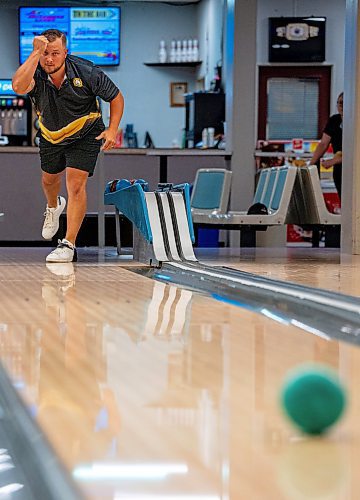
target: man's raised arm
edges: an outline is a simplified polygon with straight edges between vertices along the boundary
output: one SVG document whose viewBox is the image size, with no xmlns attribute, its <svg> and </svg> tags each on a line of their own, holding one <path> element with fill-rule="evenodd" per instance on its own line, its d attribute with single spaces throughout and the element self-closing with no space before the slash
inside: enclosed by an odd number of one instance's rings
<svg viewBox="0 0 360 500">
<path fill-rule="evenodd" d="M 45 51 L 48 45 L 48 41 L 45 36 L 35 36 L 33 43 L 33 50 L 27 59 L 18 69 L 15 73 L 12 80 L 12 86 L 15 93 L 19 94 L 23 94 L 27 93 L 31 91 L 35 84 L 33 77 L 39 62 L 40 57 Z"/>
</svg>

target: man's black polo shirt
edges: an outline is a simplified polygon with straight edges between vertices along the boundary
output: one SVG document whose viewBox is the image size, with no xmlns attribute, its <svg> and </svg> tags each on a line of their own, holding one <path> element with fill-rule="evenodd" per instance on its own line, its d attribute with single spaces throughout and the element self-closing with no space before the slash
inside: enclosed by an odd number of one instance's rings
<svg viewBox="0 0 360 500">
<path fill-rule="evenodd" d="M 68 144 L 84 136 L 97 124 L 104 130 L 104 126 L 99 106 L 97 101 L 97 97 L 109 102 L 117 96 L 119 89 L 102 70 L 91 62 L 75 56 L 68 55 L 65 60 L 66 79 L 58 90 L 49 79 L 47 74 L 39 65 L 34 75 L 35 85 L 29 95 L 32 99 L 39 118 L 40 129 L 42 137 L 52 144 Z"/>
</svg>

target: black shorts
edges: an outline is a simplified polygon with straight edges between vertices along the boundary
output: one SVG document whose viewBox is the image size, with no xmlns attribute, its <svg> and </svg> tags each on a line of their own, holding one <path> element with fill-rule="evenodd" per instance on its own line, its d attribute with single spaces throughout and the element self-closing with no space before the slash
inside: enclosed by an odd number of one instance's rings
<svg viewBox="0 0 360 500">
<path fill-rule="evenodd" d="M 98 155 L 102 144 L 102 140 L 96 140 L 96 138 L 103 130 L 96 126 L 94 130 L 89 131 L 85 137 L 76 140 L 68 145 L 52 144 L 41 137 L 39 145 L 40 149 L 41 169 L 45 172 L 52 174 L 56 174 L 64 171 L 66 167 L 70 167 L 84 171 L 89 172 L 89 177 L 93 175 Z"/>
</svg>

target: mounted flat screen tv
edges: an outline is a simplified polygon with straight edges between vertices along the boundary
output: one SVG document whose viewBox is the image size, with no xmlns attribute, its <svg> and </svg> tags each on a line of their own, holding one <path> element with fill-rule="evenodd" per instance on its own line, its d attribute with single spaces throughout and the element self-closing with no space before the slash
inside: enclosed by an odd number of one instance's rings
<svg viewBox="0 0 360 500">
<path fill-rule="evenodd" d="M 100 66 L 109 66 L 118 65 L 120 61 L 120 7 L 84 7 L 19 7 L 19 30 L 20 64 L 24 62 L 32 51 L 32 43 L 35 36 L 48 29 L 55 28 L 64 32 L 67 37 L 69 53 L 89 60 Z"/>
<path fill-rule="evenodd" d="M 278 18 L 269 18 L 269 62 L 321 62 L 325 61 L 325 35 L 326 17 L 280 17 Z"/>
</svg>

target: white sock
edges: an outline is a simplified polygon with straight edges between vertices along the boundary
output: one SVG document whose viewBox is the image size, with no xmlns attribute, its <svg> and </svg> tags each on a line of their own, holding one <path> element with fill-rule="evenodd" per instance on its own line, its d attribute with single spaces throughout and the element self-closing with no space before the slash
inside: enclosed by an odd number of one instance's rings
<svg viewBox="0 0 360 500">
<path fill-rule="evenodd" d="M 73 250 L 74 246 L 71 242 L 64 238 L 63 238 L 62 242 L 66 243 L 67 244 L 68 244 Z"/>
</svg>

